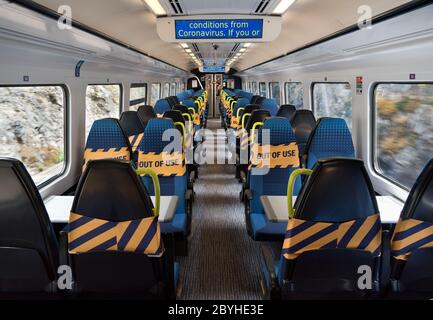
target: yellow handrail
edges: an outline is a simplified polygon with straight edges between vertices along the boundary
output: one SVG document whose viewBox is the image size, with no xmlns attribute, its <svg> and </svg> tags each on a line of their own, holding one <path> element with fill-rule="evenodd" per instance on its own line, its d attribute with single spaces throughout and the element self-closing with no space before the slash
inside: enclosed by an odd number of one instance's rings
<svg viewBox="0 0 433 320">
<path fill-rule="evenodd" d="M 155 194 L 155 205 L 153 209 L 153 212 L 154 216 L 159 216 L 160 210 L 160 186 L 159 179 L 156 173 L 149 169 L 145 168 L 141 168 L 141 169 L 136 170 L 136 174 L 140 176 L 146 176 L 146 175 L 150 176 L 153 182 Z"/>
<path fill-rule="evenodd" d="M 313 171 L 309 169 L 296 169 L 298 170 L 294 170 L 291 174 L 288 182 L 287 195 L 288 212 L 289 218 L 293 218 L 295 215 L 295 210 L 293 207 L 293 195 L 294 185 L 296 181 L 296 178 L 300 175 L 304 175 L 311 176 L 311 175 Z"/>
</svg>

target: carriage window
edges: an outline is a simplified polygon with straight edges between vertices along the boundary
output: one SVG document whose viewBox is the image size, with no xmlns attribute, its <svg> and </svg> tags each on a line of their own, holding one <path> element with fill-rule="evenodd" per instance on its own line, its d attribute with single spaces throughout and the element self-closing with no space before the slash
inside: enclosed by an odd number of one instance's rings
<svg viewBox="0 0 433 320">
<path fill-rule="evenodd" d="M 263 97 L 267 97 L 267 90 L 266 83 L 264 82 L 260 82 L 259 85 L 259 95 Z"/>
<path fill-rule="evenodd" d="M 172 96 L 176 95 L 176 83 L 172 82 L 174 83 L 171 83 L 170 90 L 170 96 Z"/>
<path fill-rule="evenodd" d="M 254 95 L 258 94 L 257 82 L 253 81 L 255 82 L 251 82 L 251 93 L 255 94 Z"/>
<path fill-rule="evenodd" d="M 270 98 L 275 99 L 278 106 L 280 106 L 280 86 L 278 82 L 270 82 L 269 85 Z"/>
<path fill-rule="evenodd" d="M 140 105 L 146 104 L 147 98 L 147 84 L 133 84 L 131 85 L 130 94 L 130 106 L 129 110 L 133 110 L 136 111 Z"/>
<path fill-rule="evenodd" d="M 433 84 L 407 83 L 387 83 L 376 85 L 374 92 L 375 138 L 373 154 L 375 170 L 380 174 L 408 189 L 412 187 L 417 177 L 423 168 L 432 157 L 433 151 L 433 130 L 432 126 L 433 120 Z"/>
<path fill-rule="evenodd" d="M 151 97 L 150 102 L 151 106 L 155 106 L 155 104 L 160 98 L 161 100 L 161 83 L 152 83 L 151 86 Z"/>
<path fill-rule="evenodd" d="M 165 98 L 170 96 L 170 83 L 164 83 L 163 89 L 163 93 L 162 97 Z"/>
<path fill-rule="evenodd" d="M 65 145 L 66 102 L 67 104 L 66 92 L 62 86 L 27 86 L 25 87 L 0 87 L 0 157 L 14 158 L 22 161 L 32 177 L 36 185 L 41 186 L 61 175 L 66 168 Z"/>
<path fill-rule="evenodd" d="M 351 88 L 349 83 L 315 83 L 313 86 L 313 106 L 316 117 L 318 119 L 322 117 L 336 117 L 345 119 L 350 130 L 352 130 L 352 97 Z"/>
<path fill-rule="evenodd" d="M 96 120 L 104 118 L 118 118 L 120 114 L 121 110 L 121 103 L 122 99 L 121 95 L 121 86 L 117 84 L 113 85 L 112 84 L 108 85 L 91 85 L 87 86 L 86 95 L 86 137 L 87 137 L 93 123 Z"/>
<path fill-rule="evenodd" d="M 293 105 L 298 109 L 302 109 L 303 107 L 303 99 L 304 93 L 303 84 L 300 82 L 286 82 L 284 87 L 285 91 L 285 103 L 288 104 Z"/>
</svg>

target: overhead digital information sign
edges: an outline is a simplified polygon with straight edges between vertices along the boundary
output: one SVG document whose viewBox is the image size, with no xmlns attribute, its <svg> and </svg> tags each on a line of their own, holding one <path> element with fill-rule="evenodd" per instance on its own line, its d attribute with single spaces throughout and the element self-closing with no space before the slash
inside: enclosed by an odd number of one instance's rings
<svg viewBox="0 0 433 320">
<path fill-rule="evenodd" d="M 198 19 L 196 20 L 175 20 L 175 36 L 177 40 L 209 39 L 263 39 L 263 19 Z"/>
<path fill-rule="evenodd" d="M 205 73 L 224 73 L 226 71 L 226 67 L 224 66 L 203 66 L 202 68 L 202 72 Z"/>
</svg>

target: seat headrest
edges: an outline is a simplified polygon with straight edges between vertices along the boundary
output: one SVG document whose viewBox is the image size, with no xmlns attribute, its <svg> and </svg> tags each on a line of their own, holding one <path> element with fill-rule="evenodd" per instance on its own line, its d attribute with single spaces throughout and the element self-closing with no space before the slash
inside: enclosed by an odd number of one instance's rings
<svg viewBox="0 0 433 320">
<path fill-rule="evenodd" d="M 260 128 L 258 141 L 261 145 L 263 142 L 262 130 L 265 129 L 269 130 L 270 136 L 270 144 L 276 146 L 285 144 L 289 144 L 296 141 L 295 136 L 291 128 L 290 122 L 287 118 L 279 117 L 272 117 L 264 120 L 264 125 Z"/>
<path fill-rule="evenodd" d="M 187 105 L 177 105 L 172 108 L 172 110 L 174 110 L 180 112 L 181 112 L 181 114 L 187 113 L 191 113 L 191 111 L 189 110 Z M 192 100 L 193 104 L 195 103 Z"/>
<path fill-rule="evenodd" d="M 149 196 L 145 188 L 129 163 L 112 160 L 97 160 L 89 162 L 78 184 L 71 212 L 87 217 L 117 222 L 136 220 L 142 219 L 153 215 L 152 209 L 153 205 Z"/>
<path fill-rule="evenodd" d="M 146 153 L 151 153 L 151 152 L 159 154 L 159 153 L 163 152 L 165 147 L 173 141 L 163 141 L 164 133 L 168 134 L 166 130 L 172 129 L 170 136 L 176 134 L 180 135 L 175 137 L 179 140 L 179 149 L 181 150 L 182 146 L 182 137 L 180 132 L 176 128 L 172 120 L 167 118 L 156 118 L 150 120 L 145 130 L 143 138 L 139 146 L 139 151 Z M 176 142 L 175 147 L 178 145 Z"/>
<path fill-rule="evenodd" d="M 308 157 L 307 162 L 308 163 L 307 167 L 311 168 L 318 159 L 322 159 L 328 157 L 344 157 L 351 158 L 355 157 L 355 152 L 351 134 L 344 119 L 338 118 L 320 118 L 314 130 L 312 131 L 307 144 L 306 153 Z"/>
<path fill-rule="evenodd" d="M 154 110 L 156 114 L 160 114 L 161 115 L 165 112 L 169 110 L 171 110 L 171 106 L 168 100 L 169 99 L 160 99 L 155 103 Z"/>
<path fill-rule="evenodd" d="M 242 98 L 237 101 L 233 111 L 233 114 L 236 115 L 239 108 L 244 108 L 249 104 L 249 100 L 244 98 Z"/>
<path fill-rule="evenodd" d="M 157 116 L 152 106 L 146 105 L 142 106 L 141 105 L 137 111 L 137 114 L 139 118 L 142 123 L 144 129 L 146 127 L 149 120 L 153 118 L 156 118 Z"/>
<path fill-rule="evenodd" d="M 0 242 L 3 247 L 26 247 L 36 249 L 44 259 L 53 277 L 57 263 L 58 250 L 54 231 L 41 197 L 32 179 L 23 164 L 16 159 L 0 158 Z"/>
<path fill-rule="evenodd" d="M 194 107 L 194 108 L 196 107 L 195 102 L 194 100 L 190 99 L 186 99 L 181 101 L 181 105 L 179 105 L 179 104 L 173 107 L 174 108 L 178 106 L 190 107 Z"/>
<path fill-rule="evenodd" d="M 301 110 L 297 110 L 293 116 L 291 120 L 291 124 L 293 128 L 294 128 L 301 125 L 307 125 L 311 127 L 313 129 L 316 125 L 316 120 L 314 115 L 312 111 L 303 109 Z"/>
<path fill-rule="evenodd" d="M 302 189 L 295 206 L 296 208 L 296 218 L 309 221 L 338 223 L 367 217 L 379 213 L 374 190 L 372 184 L 362 161 L 361 160 L 341 158 L 335 158 L 318 161 L 315 166 L 313 172 Z"/>
<path fill-rule="evenodd" d="M 185 121 L 183 117 L 181 112 L 177 110 L 169 110 L 171 111 L 166 111 L 163 116 L 165 118 L 167 118 L 172 119 L 172 120 L 174 123 L 179 122 L 185 124 Z"/>
<path fill-rule="evenodd" d="M 119 121 L 121 127 L 124 133 L 125 133 L 127 137 L 138 135 L 144 132 L 144 128 L 142 123 L 138 116 L 137 112 L 133 111 L 126 111 L 122 113 L 122 114 Z"/>
<path fill-rule="evenodd" d="M 248 131 L 250 131 L 253 127 L 255 123 L 260 122 L 264 122 L 265 120 L 271 116 L 268 110 L 258 109 L 260 110 L 254 110 L 249 118 L 247 124 L 246 122 L 245 129 Z"/>
<path fill-rule="evenodd" d="M 251 113 L 255 110 L 258 110 L 262 108 L 258 105 L 254 105 L 250 104 L 248 105 L 246 105 L 242 113 L 242 114 Z"/>
<path fill-rule="evenodd" d="M 94 151 L 101 149 L 106 151 L 110 149 L 115 149 L 117 152 L 123 148 L 130 150 L 130 146 L 129 141 L 122 129 L 118 120 L 113 118 L 106 118 L 97 120 L 93 123 L 87 139 L 86 145 L 86 149 L 90 149 Z"/>
<path fill-rule="evenodd" d="M 269 111 L 271 115 L 272 116 L 276 116 L 276 115 L 278 111 L 278 106 L 275 99 L 264 99 L 260 104 L 262 108 Z"/>
<path fill-rule="evenodd" d="M 282 105 L 279 109 L 276 116 L 280 117 L 284 117 L 290 120 L 296 112 L 296 107 L 292 105 Z"/>
<path fill-rule="evenodd" d="M 258 95 L 253 95 L 250 101 L 251 104 L 258 104 L 258 103 L 261 97 Z"/>
<path fill-rule="evenodd" d="M 180 103 L 180 102 L 177 96 L 171 96 L 166 99 L 169 101 L 169 102 L 171 106 L 173 106 Z"/>
<path fill-rule="evenodd" d="M 433 223 L 433 158 L 426 165 L 417 179 L 411 190 L 403 208 L 401 216 L 402 219 L 414 219 L 427 222 Z"/>
</svg>

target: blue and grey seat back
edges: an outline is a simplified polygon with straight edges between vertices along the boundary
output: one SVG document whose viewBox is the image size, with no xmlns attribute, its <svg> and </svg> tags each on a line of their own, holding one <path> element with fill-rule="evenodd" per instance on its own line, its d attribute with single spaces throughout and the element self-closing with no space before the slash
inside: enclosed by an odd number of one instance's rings
<svg viewBox="0 0 433 320">
<path fill-rule="evenodd" d="M 293 116 L 290 121 L 291 121 L 292 128 L 296 136 L 298 144 L 300 151 L 300 156 L 303 157 L 307 143 L 311 133 L 316 126 L 316 120 L 314 115 L 311 110 L 297 110 Z"/>
<path fill-rule="evenodd" d="M 113 118 L 95 120 L 88 135 L 84 155 L 85 166 L 89 160 L 108 159 L 115 159 L 127 161 L 131 161 L 131 156 L 132 150 L 128 139 L 122 129 L 118 120 Z"/>
<path fill-rule="evenodd" d="M 57 287 L 57 269 L 59 264 L 57 240 L 48 215 L 41 197 L 31 177 L 21 162 L 14 159 L 0 158 L 0 262 L 0 295 L 4 298 L 15 295 L 32 293 L 33 298 L 47 294 L 51 295 Z"/>
<path fill-rule="evenodd" d="M 157 117 L 157 116 L 153 107 L 149 105 L 142 105 L 144 106 L 140 106 L 137 111 L 137 115 L 139 118 L 142 124 L 144 129 L 145 129 L 149 120 Z"/>
<path fill-rule="evenodd" d="M 282 258 L 284 262 L 283 271 L 285 283 L 291 283 L 290 288 L 286 288 L 289 297 L 301 297 L 305 298 L 326 293 L 333 297 L 366 298 L 373 291 L 379 291 L 380 258 L 382 251 L 382 234 L 380 217 L 374 190 L 367 172 L 362 161 L 353 159 L 338 158 L 317 161 L 312 174 L 299 194 L 295 206 L 295 216 L 289 220 L 282 250 Z M 359 275 L 356 271 L 360 265 L 370 267 L 372 285 L 370 289 L 359 287 Z"/>
<path fill-rule="evenodd" d="M 293 105 L 282 105 L 278 110 L 277 115 L 275 116 L 284 117 L 288 119 L 291 120 L 294 115 L 296 112 L 296 107 Z"/>
<path fill-rule="evenodd" d="M 179 197 L 176 213 L 185 213 L 186 207 L 185 195 L 187 188 L 187 179 L 185 157 L 182 141 L 182 135 L 176 128 L 172 120 L 165 118 L 157 118 L 149 121 L 148 125 L 145 130 L 143 138 L 139 147 L 138 168 L 145 168 L 153 170 L 159 176 L 161 188 L 161 195 L 175 195 Z M 147 177 L 143 177 L 143 182 L 151 194 L 154 194 L 153 185 L 152 181 Z M 166 149 L 172 145 L 175 149 Z"/>
<path fill-rule="evenodd" d="M 305 150 L 305 161 L 304 163 L 306 168 L 312 168 L 318 160 L 333 157 L 340 157 L 355 158 L 355 151 L 350 131 L 344 119 L 338 118 L 320 118 L 315 127 L 311 133 Z"/>
<path fill-rule="evenodd" d="M 165 112 L 171 110 L 171 106 L 172 107 L 168 100 L 169 99 L 160 99 L 155 103 L 154 110 L 157 116 L 161 117 L 164 113 Z"/>
<path fill-rule="evenodd" d="M 403 294 L 403 296 L 426 299 L 432 297 L 433 293 L 433 160 L 430 160 L 419 176 L 411 190 L 401 213 L 400 219 L 395 228 L 391 243 L 392 268 L 391 275 L 391 282 L 393 291 Z"/>
<path fill-rule="evenodd" d="M 79 182 L 72 207 L 68 227 L 68 249 L 74 274 L 74 287 L 81 293 L 133 293 L 150 291 L 152 287 L 163 281 L 158 258 L 162 256 L 164 251 L 158 219 L 148 192 L 129 163 L 110 160 L 98 160 L 89 162 Z"/>
<path fill-rule="evenodd" d="M 278 106 L 275 99 L 264 99 L 260 104 L 262 108 L 263 109 L 267 110 L 270 112 L 271 116 L 276 116 L 278 112 L 279 107 Z"/>
<path fill-rule="evenodd" d="M 253 194 L 253 199 L 250 204 L 251 213 L 264 213 L 260 198 L 263 195 L 280 195 L 282 196 L 287 194 L 287 186 L 288 180 L 292 172 L 300 167 L 300 163 L 295 135 L 292 131 L 290 123 L 288 119 L 279 117 L 273 117 L 265 120 L 263 125 L 256 131 L 258 135 L 257 142 L 252 141 L 250 162 L 248 172 L 249 186 Z M 297 195 L 301 184 L 298 182 L 295 188 L 295 195 Z"/>
<path fill-rule="evenodd" d="M 137 150 L 143 136 L 144 132 L 144 128 L 142 123 L 138 116 L 137 111 L 126 111 L 122 113 L 122 114 L 119 120 L 120 125 L 123 131 L 129 140 L 134 157 L 135 162 L 137 159 Z"/>
</svg>

